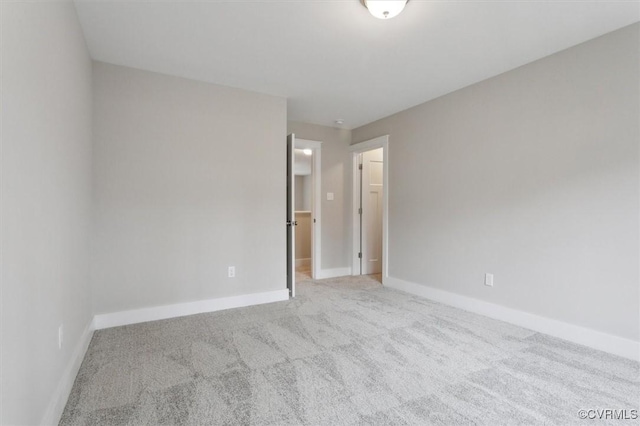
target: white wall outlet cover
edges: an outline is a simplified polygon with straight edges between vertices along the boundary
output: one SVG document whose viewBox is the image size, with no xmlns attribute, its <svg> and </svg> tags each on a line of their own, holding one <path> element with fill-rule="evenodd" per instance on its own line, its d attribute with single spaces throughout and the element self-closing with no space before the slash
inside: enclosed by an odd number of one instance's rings
<svg viewBox="0 0 640 426">
<path fill-rule="evenodd" d="M 329 201 L 333 201 L 334 199 L 334 193 L 330 192 L 328 192 L 327 195 L 327 200 Z"/>
<path fill-rule="evenodd" d="M 493 287 L 493 283 L 494 275 L 492 274 L 487 273 L 486 275 L 485 273 L 485 280 L 484 284 L 487 286 L 489 286 Z"/>
<path fill-rule="evenodd" d="M 235 277 L 235 268 L 234 266 L 230 266 L 228 269 L 228 277 L 231 278 Z"/>
</svg>

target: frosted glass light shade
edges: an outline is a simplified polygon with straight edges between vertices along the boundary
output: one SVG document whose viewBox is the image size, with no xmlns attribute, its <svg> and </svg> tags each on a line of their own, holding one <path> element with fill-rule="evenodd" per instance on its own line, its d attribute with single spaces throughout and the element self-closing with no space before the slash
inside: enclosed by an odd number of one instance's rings
<svg viewBox="0 0 640 426">
<path fill-rule="evenodd" d="M 405 6 L 408 0 L 365 0 L 364 2 L 366 7 L 373 16 L 380 19 L 389 19 L 394 17 L 401 13 Z"/>
</svg>

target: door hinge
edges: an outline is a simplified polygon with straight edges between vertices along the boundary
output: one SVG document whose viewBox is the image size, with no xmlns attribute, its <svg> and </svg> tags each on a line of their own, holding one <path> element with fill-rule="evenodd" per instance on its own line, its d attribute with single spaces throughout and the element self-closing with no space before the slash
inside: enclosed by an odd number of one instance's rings
<svg viewBox="0 0 640 426">
<path fill-rule="evenodd" d="M 359 170 L 362 170 L 363 168 L 363 164 L 359 164 Z"/>
<path fill-rule="evenodd" d="M 359 214 L 362 215 L 362 208 L 359 208 L 358 211 Z"/>
<path fill-rule="evenodd" d="M 362 253 L 360 253 L 362 252 L 358 253 L 358 258 L 361 259 L 362 257 Z"/>
</svg>

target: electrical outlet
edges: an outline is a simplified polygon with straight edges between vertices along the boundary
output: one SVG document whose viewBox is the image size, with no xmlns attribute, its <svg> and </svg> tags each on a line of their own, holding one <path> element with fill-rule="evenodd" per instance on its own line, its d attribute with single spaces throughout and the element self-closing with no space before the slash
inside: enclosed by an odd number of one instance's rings
<svg viewBox="0 0 640 426">
<path fill-rule="evenodd" d="M 58 345 L 60 350 L 62 347 L 63 339 L 64 335 L 64 331 L 63 324 L 61 324 L 58 329 Z"/>
<path fill-rule="evenodd" d="M 235 276 L 235 267 L 233 266 L 229 266 L 228 269 L 228 277 L 230 278 L 234 278 Z"/>
<path fill-rule="evenodd" d="M 494 275 L 492 274 L 486 273 L 485 275 L 485 279 L 484 284 L 487 286 L 493 287 L 494 277 Z"/>
</svg>

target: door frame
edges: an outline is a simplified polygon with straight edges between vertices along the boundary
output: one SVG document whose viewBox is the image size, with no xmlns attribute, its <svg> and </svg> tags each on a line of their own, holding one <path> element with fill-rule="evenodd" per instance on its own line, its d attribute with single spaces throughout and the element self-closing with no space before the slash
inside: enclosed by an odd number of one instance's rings
<svg viewBox="0 0 640 426">
<path fill-rule="evenodd" d="M 388 211 L 389 189 L 388 181 L 389 175 L 389 134 L 351 145 L 349 149 L 352 159 L 352 248 L 352 275 L 360 275 L 360 259 L 358 255 L 360 252 L 360 244 L 361 238 L 359 205 L 361 186 L 358 164 L 358 156 L 364 152 L 380 148 L 383 148 L 383 203 L 382 232 L 382 278 L 383 286 L 388 275 Z"/>
<path fill-rule="evenodd" d="M 290 298 L 295 298 L 295 176 L 294 172 L 295 168 L 295 133 L 290 133 L 286 139 L 286 232 L 286 285 Z"/>
<path fill-rule="evenodd" d="M 322 142 L 318 141 L 296 138 L 294 145 L 294 149 L 310 149 L 313 151 L 312 172 L 312 201 L 311 212 L 312 220 L 311 251 L 311 261 L 312 265 L 311 272 L 312 279 L 319 279 L 321 268 L 321 154 Z M 295 262 L 295 252 L 293 261 Z"/>
</svg>

